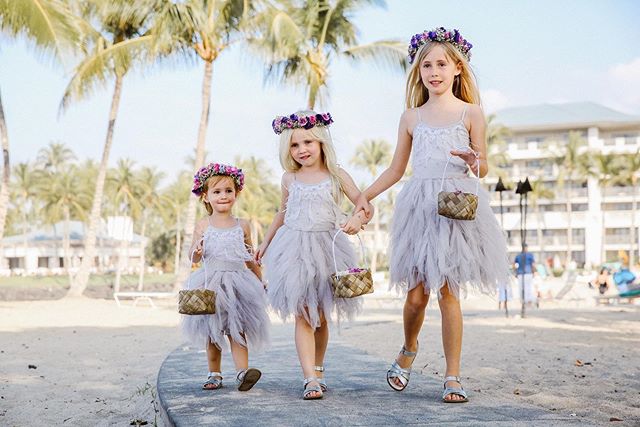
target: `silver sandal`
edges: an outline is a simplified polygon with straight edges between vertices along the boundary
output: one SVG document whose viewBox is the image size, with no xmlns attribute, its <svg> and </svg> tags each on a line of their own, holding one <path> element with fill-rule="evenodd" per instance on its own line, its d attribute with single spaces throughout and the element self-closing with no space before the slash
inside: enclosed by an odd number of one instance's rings
<svg viewBox="0 0 640 427">
<path fill-rule="evenodd" d="M 203 383 L 202 389 L 205 390 L 216 390 L 222 388 L 222 382 L 223 378 L 220 373 L 221 372 L 209 372 L 209 374 L 207 378 L 207 381 Z M 212 387 L 207 387 L 208 385 L 212 385 Z"/>
<path fill-rule="evenodd" d="M 411 370 L 411 366 L 405 369 L 405 368 L 400 367 L 396 358 L 390 368 L 387 372 L 387 381 L 390 387 L 396 391 L 403 391 L 408 384 L 410 378 Z M 417 350 L 413 352 L 407 350 L 403 344 L 400 353 L 405 356 L 413 357 L 412 364 L 417 354 Z M 402 386 L 400 387 L 395 384 L 392 380 L 397 378 L 401 382 Z"/>
<path fill-rule="evenodd" d="M 247 368 L 249 369 L 242 370 L 238 372 L 236 378 L 236 382 L 238 386 L 238 391 L 248 391 L 257 383 L 261 376 L 261 372 L 257 369 L 253 368 Z"/>
<path fill-rule="evenodd" d="M 314 386 L 309 386 L 309 383 L 314 382 L 318 382 L 319 384 L 319 379 L 315 377 L 304 378 L 303 385 L 304 389 L 303 394 L 303 400 L 314 400 L 323 398 L 323 393 L 322 389 L 320 385 Z M 316 396 L 310 396 L 312 392 L 316 392 L 319 394 Z"/>
<path fill-rule="evenodd" d="M 321 388 L 323 393 L 326 392 L 327 392 L 328 388 L 326 381 L 324 378 L 317 378 L 317 382 L 318 382 Z M 322 366 L 315 366 L 314 369 L 314 371 L 324 373 L 324 367 Z"/>
<path fill-rule="evenodd" d="M 468 398 L 467 394 L 462 387 L 462 385 L 459 387 L 447 387 L 446 384 L 449 381 L 455 381 L 461 384 L 461 378 L 457 376 L 446 376 L 444 379 L 444 383 L 443 385 L 444 389 L 442 397 L 443 403 L 463 403 L 468 402 Z M 448 400 L 444 398 L 449 395 L 456 395 L 461 397 L 464 399 L 456 400 Z"/>
</svg>

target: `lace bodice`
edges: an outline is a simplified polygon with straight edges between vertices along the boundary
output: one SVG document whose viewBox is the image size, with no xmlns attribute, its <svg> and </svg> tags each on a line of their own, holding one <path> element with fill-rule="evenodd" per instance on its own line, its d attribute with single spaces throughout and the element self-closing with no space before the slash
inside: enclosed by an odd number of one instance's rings
<svg viewBox="0 0 640 427">
<path fill-rule="evenodd" d="M 464 161 L 458 157 L 449 155 L 451 150 L 468 150 L 470 145 L 470 136 L 464 124 L 465 109 L 460 120 L 452 125 L 444 127 L 433 127 L 429 126 L 421 120 L 418 112 L 419 121 L 414 128 L 413 132 L 412 151 L 411 156 L 414 175 L 417 179 L 441 178 L 448 159 L 451 158 L 446 169 L 446 177 L 462 177 L 467 176 L 467 167 Z"/>
<path fill-rule="evenodd" d="M 229 228 L 217 228 L 209 225 L 204 234 L 204 247 L 203 256 L 204 262 L 209 263 L 216 261 L 239 262 L 251 261 L 252 256 L 244 242 L 244 231 L 238 223 L 236 226 Z"/>
<path fill-rule="evenodd" d="M 305 231 L 325 231 L 335 229 L 338 222 L 342 215 L 339 208 L 335 202 L 332 193 L 332 183 L 331 179 L 327 179 L 317 184 L 306 184 L 296 180 L 292 181 L 288 188 L 288 196 L 285 213 L 284 224 L 293 229 Z"/>
</svg>

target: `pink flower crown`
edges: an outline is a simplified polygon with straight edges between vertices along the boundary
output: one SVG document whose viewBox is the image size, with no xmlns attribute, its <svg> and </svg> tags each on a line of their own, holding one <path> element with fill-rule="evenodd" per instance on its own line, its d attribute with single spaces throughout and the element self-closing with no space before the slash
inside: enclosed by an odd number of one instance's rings
<svg viewBox="0 0 640 427">
<path fill-rule="evenodd" d="M 242 190 L 244 183 L 244 175 L 241 169 L 234 166 L 227 165 L 216 163 L 209 163 L 209 164 L 199 169 L 197 173 L 194 176 L 194 183 L 192 191 L 196 196 L 200 196 L 202 194 L 205 182 L 212 176 L 229 176 L 234 180 L 238 191 Z"/>
<path fill-rule="evenodd" d="M 275 133 L 279 135 L 286 129 L 296 129 L 294 128 L 310 129 L 316 126 L 327 126 L 334 122 L 333 121 L 331 114 L 327 112 L 328 113 L 308 115 L 308 116 L 292 114 L 288 116 L 276 116 L 272 123 L 272 127 Z"/>
<path fill-rule="evenodd" d="M 467 61 L 470 61 L 470 49 L 474 46 L 463 38 L 457 29 L 452 30 L 448 30 L 443 27 L 440 27 L 430 31 L 426 31 L 417 34 L 412 37 L 408 48 L 408 57 L 409 63 L 413 63 L 414 60 L 419 48 L 429 41 L 444 42 L 449 42 L 458 50 Z"/>
</svg>

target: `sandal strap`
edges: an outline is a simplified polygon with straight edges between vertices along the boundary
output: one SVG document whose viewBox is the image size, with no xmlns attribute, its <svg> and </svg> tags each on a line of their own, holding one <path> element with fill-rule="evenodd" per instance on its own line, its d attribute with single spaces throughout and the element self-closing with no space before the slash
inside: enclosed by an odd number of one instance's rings
<svg viewBox="0 0 640 427">
<path fill-rule="evenodd" d="M 442 394 L 443 399 L 448 395 L 452 394 L 454 395 L 458 395 L 466 399 L 468 398 L 467 394 L 464 390 L 463 388 L 453 387 L 446 387 L 443 392 L 443 396 Z"/>
<path fill-rule="evenodd" d="M 318 382 L 318 378 L 316 377 L 307 377 L 309 378 L 304 378 L 303 383 L 303 387 L 306 387 L 311 382 Z"/>
<path fill-rule="evenodd" d="M 403 344 L 401 351 L 399 352 L 405 356 L 411 357 L 415 357 L 417 354 L 417 350 L 414 352 L 407 350 L 405 346 Z"/>
<path fill-rule="evenodd" d="M 221 377 L 222 379 L 222 376 L 220 372 L 208 372 L 208 377 Z"/>
<path fill-rule="evenodd" d="M 459 383 L 461 383 L 461 377 L 457 376 L 446 376 L 444 379 L 444 381 L 445 383 L 449 381 L 455 381 Z"/>
<path fill-rule="evenodd" d="M 319 372 L 324 372 L 324 366 L 314 366 L 314 371 Z"/>
</svg>

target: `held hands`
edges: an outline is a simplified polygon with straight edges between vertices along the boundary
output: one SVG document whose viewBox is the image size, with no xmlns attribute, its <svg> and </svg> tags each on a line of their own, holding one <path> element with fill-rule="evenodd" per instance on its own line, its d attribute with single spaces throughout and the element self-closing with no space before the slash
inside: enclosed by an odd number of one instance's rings
<svg viewBox="0 0 640 427">
<path fill-rule="evenodd" d="M 365 229 L 359 215 L 363 214 L 356 213 L 349 218 L 345 224 L 341 224 L 342 229 L 346 234 L 353 235 L 358 233 L 361 229 Z"/>
<path fill-rule="evenodd" d="M 263 257 L 268 245 L 269 244 L 263 241 L 259 246 L 257 249 L 254 254 L 254 258 L 257 264 L 261 266 L 261 261 L 262 257 Z"/>
<path fill-rule="evenodd" d="M 479 169 L 479 163 L 478 161 L 479 157 L 479 153 L 471 149 L 467 150 L 451 150 L 450 153 L 451 155 L 456 156 L 462 159 L 469 167 L 474 175 L 478 176 L 479 172 L 478 167 Z"/>
<path fill-rule="evenodd" d="M 372 214 L 372 210 L 370 204 L 365 195 L 361 193 L 356 202 L 354 209 L 354 214 L 358 213 L 359 211 L 363 211 L 365 216 L 368 220 L 371 218 Z"/>
</svg>

